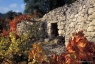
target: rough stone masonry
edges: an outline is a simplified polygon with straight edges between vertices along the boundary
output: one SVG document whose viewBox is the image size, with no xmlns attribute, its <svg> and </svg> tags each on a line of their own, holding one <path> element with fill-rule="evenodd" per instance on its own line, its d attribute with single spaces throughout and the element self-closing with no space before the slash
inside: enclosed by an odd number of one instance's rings
<svg viewBox="0 0 95 64">
<path fill-rule="evenodd" d="M 67 44 L 69 37 L 72 36 L 73 31 L 74 32 L 80 31 L 78 30 L 83 30 L 85 35 L 89 41 L 91 41 L 95 42 L 95 0 L 77 0 L 77 1 L 71 4 L 67 5 L 65 5 L 62 7 L 57 8 L 44 15 L 43 18 L 42 18 L 44 22 L 45 22 L 47 26 L 46 31 L 47 32 L 49 37 L 52 38 L 52 28 L 51 30 L 52 23 L 56 23 L 57 25 L 58 31 L 58 35 L 61 36 L 65 36 L 65 43 Z"/>
</svg>

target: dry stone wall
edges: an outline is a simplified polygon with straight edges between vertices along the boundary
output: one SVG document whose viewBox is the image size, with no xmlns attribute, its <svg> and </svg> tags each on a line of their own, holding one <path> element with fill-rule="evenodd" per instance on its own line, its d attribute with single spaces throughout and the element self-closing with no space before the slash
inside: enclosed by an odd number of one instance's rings
<svg viewBox="0 0 95 64">
<path fill-rule="evenodd" d="M 58 27 L 58 32 L 59 36 L 62 35 L 60 36 L 65 36 L 66 40 L 65 39 L 67 45 L 67 43 L 69 38 L 72 34 L 74 32 L 78 32 L 76 31 L 83 30 L 85 34 L 85 36 L 86 36 L 88 40 L 93 41 L 95 42 L 95 0 L 77 0 L 77 1 L 71 4 L 63 6 L 64 7 L 60 7 L 53 10 L 43 16 L 43 21 L 46 22 L 47 26 L 46 30 L 48 34 L 49 37 L 51 37 L 51 30 L 52 32 L 51 27 L 51 23 L 57 23 Z"/>
</svg>

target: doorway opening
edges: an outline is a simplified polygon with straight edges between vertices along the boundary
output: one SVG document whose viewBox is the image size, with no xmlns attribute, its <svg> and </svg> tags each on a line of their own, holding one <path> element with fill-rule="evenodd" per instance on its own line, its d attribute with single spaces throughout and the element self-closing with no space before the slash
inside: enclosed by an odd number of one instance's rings
<svg viewBox="0 0 95 64">
<path fill-rule="evenodd" d="M 51 31 L 51 36 L 54 38 L 58 36 L 58 27 L 57 23 L 51 23 L 51 27 L 52 33 Z"/>
</svg>

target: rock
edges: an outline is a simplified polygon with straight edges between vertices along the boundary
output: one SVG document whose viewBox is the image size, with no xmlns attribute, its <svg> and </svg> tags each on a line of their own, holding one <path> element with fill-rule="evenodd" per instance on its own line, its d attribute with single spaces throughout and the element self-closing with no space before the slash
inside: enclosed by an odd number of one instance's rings
<svg viewBox="0 0 95 64">
<path fill-rule="evenodd" d="M 48 26 L 51 26 L 51 23 L 48 23 Z"/>
<path fill-rule="evenodd" d="M 95 2 L 95 0 L 89 0 L 90 5 L 93 5 Z"/>
<path fill-rule="evenodd" d="M 95 12 L 91 15 L 89 15 L 88 20 L 90 20 L 95 19 Z"/>
<path fill-rule="evenodd" d="M 60 25 L 59 24 L 58 29 L 63 29 L 63 27 L 64 26 Z"/>
<path fill-rule="evenodd" d="M 84 23 L 82 28 L 83 28 L 84 31 L 86 31 L 88 27 L 88 25 Z"/>
<path fill-rule="evenodd" d="M 93 36 L 94 36 L 95 32 L 84 32 L 84 33 L 86 37 Z"/>
<path fill-rule="evenodd" d="M 87 34 L 83 33 L 90 39 L 90 37 L 92 37 L 95 31 L 95 27 L 94 29 L 95 25 L 95 0 L 79 0 L 75 2 L 74 3 L 69 5 L 65 5 L 65 6 L 54 9 L 53 12 L 52 12 L 46 15 L 49 17 L 51 17 L 51 19 L 52 20 L 46 21 L 51 23 L 55 21 L 56 21 L 56 22 L 58 26 L 58 35 L 63 35 L 63 33 L 66 38 L 67 41 L 68 39 L 68 38 L 72 33 L 73 32 L 77 31 L 82 30 L 88 33 L 85 33 Z M 52 31 L 50 31 L 49 33 L 50 35 Z M 51 29 L 50 27 L 49 29 Z"/>
<path fill-rule="evenodd" d="M 69 27 L 70 25 L 70 27 L 74 27 L 75 25 L 73 21 L 72 23 L 70 23 Z"/>
<path fill-rule="evenodd" d="M 87 31 L 94 31 L 93 26 L 89 26 L 87 29 Z"/>
<path fill-rule="evenodd" d="M 59 46 L 56 48 L 54 48 L 49 51 L 54 52 L 56 52 L 54 53 L 59 55 L 63 53 L 64 51 L 65 53 L 66 48 L 65 50 L 65 46 Z"/>
<path fill-rule="evenodd" d="M 80 6 L 79 9 L 80 12 L 82 10 L 82 6 Z"/>
<path fill-rule="evenodd" d="M 74 18 L 74 14 L 71 14 L 70 18 L 72 18 L 70 19 Z"/>
<path fill-rule="evenodd" d="M 77 21 L 78 22 L 82 22 L 86 21 L 86 18 L 84 17 L 78 16 Z"/>
<path fill-rule="evenodd" d="M 86 37 L 89 42 L 92 38 L 93 37 Z"/>
<path fill-rule="evenodd" d="M 62 34 L 62 30 L 58 30 L 58 34 L 61 35 Z"/>
<path fill-rule="evenodd" d="M 93 6 L 95 7 L 95 2 Z"/>
<path fill-rule="evenodd" d="M 95 26 L 95 19 L 93 19 L 92 22 L 90 22 L 89 26 L 92 26 L 90 25 Z"/>
<path fill-rule="evenodd" d="M 47 38 L 43 40 L 46 42 L 49 42 L 50 40 L 51 39 Z"/>
<path fill-rule="evenodd" d="M 94 42 L 95 44 L 95 34 L 94 36 L 90 41 L 90 42 Z"/>
<path fill-rule="evenodd" d="M 88 14 L 92 14 L 94 11 L 94 9 L 93 8 L 89 8 L 88 10 Z"/>
<path fill-rule="evenodd" d="M 83 7 L 84 8 L 86 8 L 85 4 Z"/>
<path fill-rule="evenodd" d="M 76 18 L 74 18 L 73 21 L 76 21 Z"/>
<path fill-rule="evenodd" d="M 80 15 L 76 14 L 75 17 L 76 18 Z"/>
</svg>

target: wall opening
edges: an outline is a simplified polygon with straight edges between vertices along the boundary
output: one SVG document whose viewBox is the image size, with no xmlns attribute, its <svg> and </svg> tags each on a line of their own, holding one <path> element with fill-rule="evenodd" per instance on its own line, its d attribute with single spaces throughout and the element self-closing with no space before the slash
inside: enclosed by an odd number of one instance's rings
<svg viewBox="0 0 95 64">
<path fill-rule="evenodd" d="M 58 36 L 58 27 L 57 23 L 51 23 L 51 32 L 52 30 L 51 34 L 52 38 L 54 38 Z"/>
</svg>

